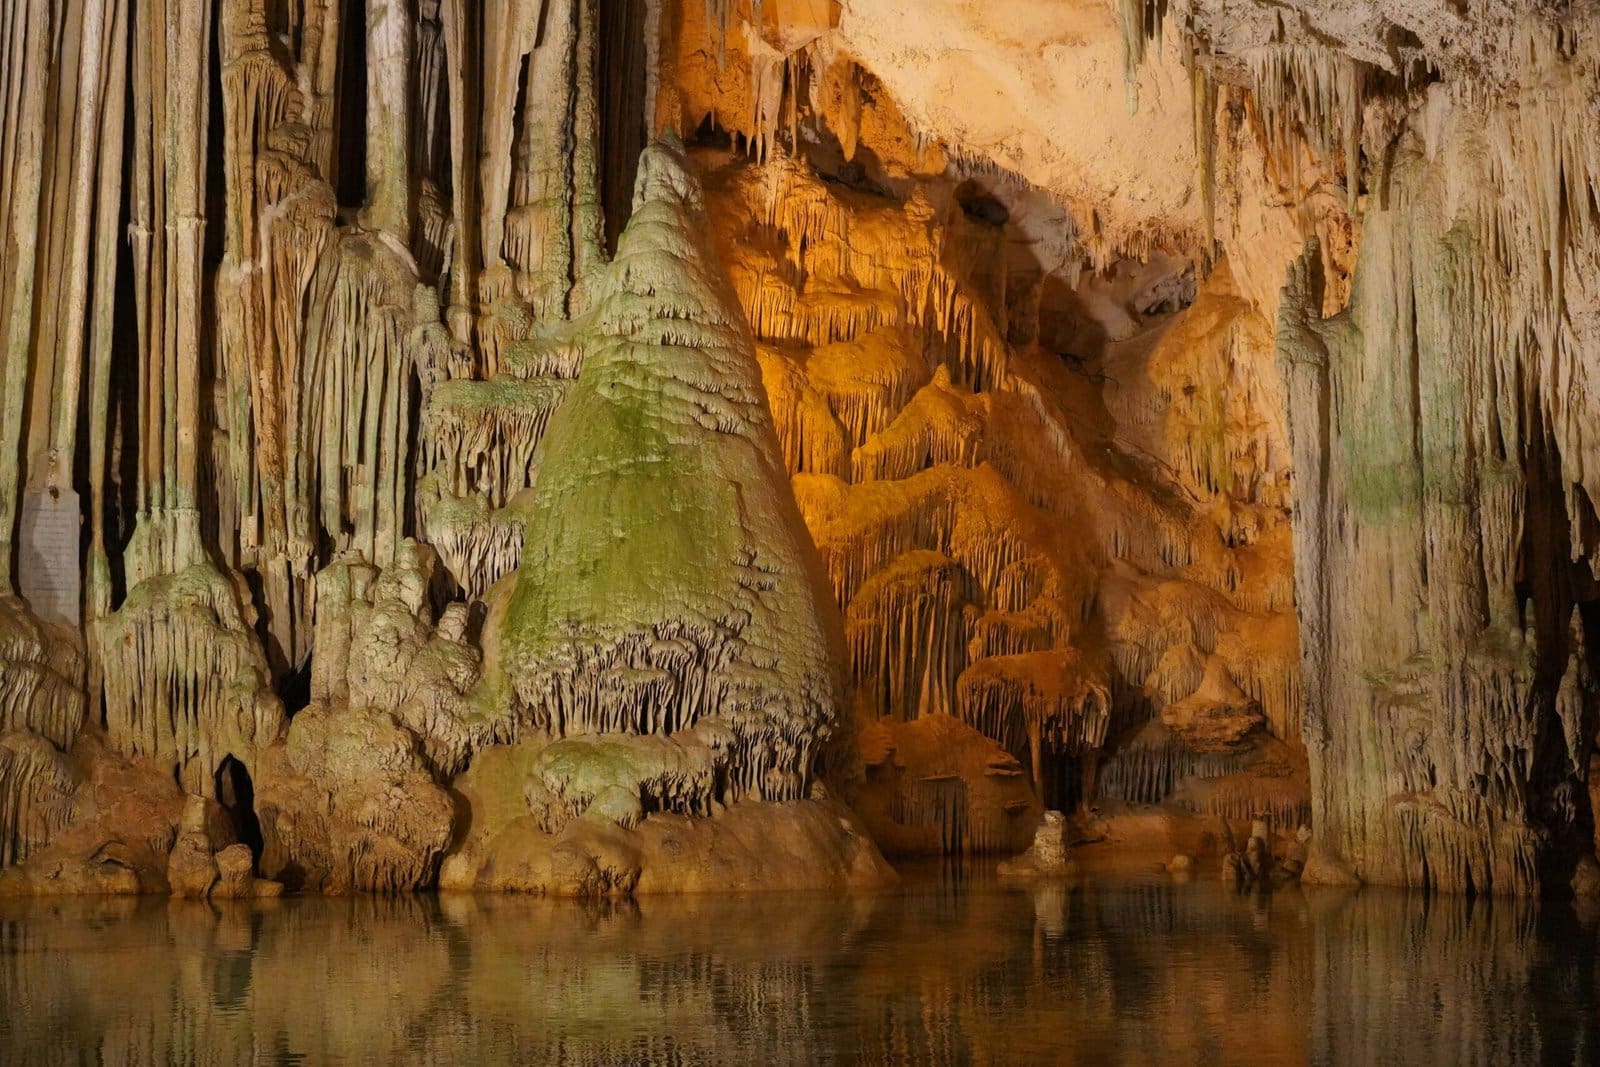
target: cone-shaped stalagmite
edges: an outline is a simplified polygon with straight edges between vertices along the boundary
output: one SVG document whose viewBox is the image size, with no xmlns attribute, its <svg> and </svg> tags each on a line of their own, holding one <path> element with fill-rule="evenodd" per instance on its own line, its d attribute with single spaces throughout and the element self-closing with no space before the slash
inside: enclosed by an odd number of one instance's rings
<svg viewBox="0 0 1600 1067">
<path fill-rule="evenodd" d="M 733 790 L 775 800 L 803 794 L 813 755 L 837 714 L 830 603 L 785 474 L 751 341 L 739 307 L 707 248 L 699 188 L 675 145 L 648 148 L 641 161 L 633 214 L 592 311 L 584 369 L 543 440 L 521 569 L 506 617 L 507 666 L 525 722 L 561 735 L 600 732 L 670 733 L 716 717 L 733 732 Z"/>
</svg>

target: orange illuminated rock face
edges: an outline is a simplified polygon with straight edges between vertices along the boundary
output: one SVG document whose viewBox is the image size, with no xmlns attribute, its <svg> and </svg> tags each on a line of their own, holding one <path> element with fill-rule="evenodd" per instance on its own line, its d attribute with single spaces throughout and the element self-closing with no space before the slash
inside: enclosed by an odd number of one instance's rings
<svg viewBox="0 0 1600 1067">
<path fill-rule="evenodd" d="M 1174 732 L 1174 743 L 1200 752 L 1228 749 L 1237 774 L 1270 735 L 1298 744 L 1298 682 L 1288 515 L 1288 457 L 1268 325 L 1220 267 L 1201 283 L 1179 262 L 1125 263 L 1069 292 L 1045 292 L 1058 282 L 1009 264 L 1002 206 L 975 211 L 951 181 L 916 183 L 902 200 L 826 181 L 790 157 L 754 164 L 702 154 L 720 250 L 757 340 L 764 380 L 797 497 L 845 617 L 854 710 L 860 721 L 892 724 L 950 715 L 1007 755 L 1038 801 L 1069 808 L 1097 800 L 1094 765 L 1166 707 L 1196 728 Z M 868 767 L 862 791 L 971 790 L 976 821 L 986 759 L 962 771 L 919 765 L 887 740 L 882 772 Z M 1008 837 L 990 823 L 944 839 L 1014 849 L 1030 840 L 1031 822 Z M 1182 781 L 1182 775 L 1115 799 L 1159 803 Z M 861 800 L 867 810 L 911 811 L 905 800 Z M 1064 348 L 1040 344 L 1041 322 Z M 915 834 L 884 828 L 904 849 Z M 1234 695 L 1225 713 L 1212 690 Z"/>
</svg>

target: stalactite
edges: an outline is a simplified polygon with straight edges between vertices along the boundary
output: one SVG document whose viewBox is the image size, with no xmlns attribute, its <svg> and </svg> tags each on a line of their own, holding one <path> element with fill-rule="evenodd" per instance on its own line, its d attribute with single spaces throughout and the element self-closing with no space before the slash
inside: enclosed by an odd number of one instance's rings
<svg viewBox="0 0 1600 1067">
<path fill-rule="evenodd" d="M 574 288 L 568 299 L 568 313 L 575 316 L 589 309 L 590 286 L 594 285 L 606 264 L 605 226 L 600 185 L 599 133 L 600 126 L 597 51 L 599 47 L 598 16 L 599 0 L 577 0 L 577 40 L 573 103 L 574 152 L 573 157 L 573 271 Z"/>
<path fill-rule="evenodd" d="M 1217 82 L 1210 68 L 1210 56 L 1188 53 L 1188 63 L 1191 81 L 1191 107 L 1200 196 L 1203 204 L 1208 260 L 1214 248 L 1216 237 L 1216 156 L 1217 152 L 1216 131 L 1218 96 Z"/>
<path fill-rule="evenodd" d="M 878 714 L 906 720 L 925 713 L 953 714 L 956 707 L 956 683 L 966 663 L 967 607 L 973 594 L 969 575 L 957 564 L 937 552 L 911 551 L 874 573 L 847 605 L 846 638 L 856 690 L 869 695 Z"/>
<path fill-rule="evenodd" d="M 939 465 L 975 466 L 979 452 L 984 419 L 970 410 L 974 403 L 970 394 L 965 395 L 953 389 L 947 368 L 938 367 L 933 383 L 921 390 L 911 402 L 903 405 L 892 423 L 867 439 L 852 455 L 852 476 L 854 480 L 904 480 L 920 470 Z"/>
<path fill-rule="evenodd" d="M 565 101 L 575 83 L 581 3 L 559 3 L 545 14 L 542 38 L 529 54 L 522 91 L 525 100 L 515 146 L 515 164 L 512 177 L 512 207 L 506 216 L 503 254 L 524 278 L 520 285 L 537 318 L 563 317 L 574 276 L 573 224 L 575 177 L 572 149 L 577 134 L 571 106 L 561 107 L 553 114 L 533 101 Z"/>
<path fill-rule="evenodd" d="M 797 342 L 813 347 L 851 341 L 880 326 L 910 326 L 922 333 L 929 364 L 945 363 L 953 380 L 979 390 L 1004 377 L 1007 351 L 989 315 L 939 263 L 944 251 L 936 211 L 918 189 L 906 207 L 854 213 L 792 160 L 778 159 L 739 180 L 749 183 L 739 190 L 754 215 L 790 248 L 799 284 L 770 284 L 759 274 L 765 266 L 737 253 L 730 256 L 730 270 L 753 331 L 759 338 Z"/>
<path fill-rule="evenodd" d="M 1248 56 L 1254 96 L 1266 126 L 1269 159 L 1294 161 L 1298 156 L 1296 138 L 1304 139 L 1322 159 L 1340 164 L 1345 175 L 1347 205 L 1352 214 L 1357 209 L 1361 177 L 1360 166 L 1361 126 L 1368 71 L 1359 60 L 1319 45 L 1272 44 Z"/>
<path fill-rule="evenodd" d="M 1149 43 L 1153 40 L 1159 50 L 1168 0 L 1117 0 L 1117 10 L 1122 36 L 1127 109 L 1130 115 L 1136 113 L 1139 100 L 1138 84 L 1139 72 Z"/>
<path fill-rule="evenodd" d="M 1111 698 L 1107 681 L 1084 656 L 1069 649 L 1058 649 L 976 660 L 962 675 L 959 682 L 959 716 L 1019 757 L 1028 754 L 1036 787 L 1043 790 L 1043 758 L 1047 754 L 1079 756 L 1103 747 L 1111 720 Z"/>
<path fill-rule="evenodd" d="M 433 392 L 422 418 L 426 468 L 436 472 L 444 489 L 456 497 L 480 492 L 492 508 L 502 508 L 514 495 L 533 484 L 535 452 L 552 414 L 565 398 L 570 384 L 564 379 L 498 377 L 485 382 L 459 380 L 442 383 Z"/>
<path fill-rule="evenodd" d="M 1038 821 L 1040 806 L 1029 786 L 1028 774 L 1012 755 L 959 720 L 948 715 L 929 714 L 903 724 L 882 720 L 861 732 L 861 757 L 866 765 L 869 788 L 859 800 L 865 818 L 887 851 L 960 854 L 1016 851 L 1026 846 Z"/>
<path fill-rule="evenodd" d="M 442 9 L 449 0 L 420 0 L 414 25 L 414 54 L 416 58 L 416 113 L 412 128 L 412 154 L 416 172 L 422 176 L 425 185 L 437 190 L 448 179 L 450 121 L 447 109 L 448 88 L 445 32 Z M 442 269 L 436 269 L 434 274 L 443 274 Z"/>
<path fill-rule="evenodd" d="M 207 564 L 196 564 L 175 574 L 149 577 L 135 587 L 118 610 L 99 623 L 96 636 L 105 664 L 106 733 L 116 750 L 170 766 L 190 792 L 211 796 L 215 789 L 215 772 L 230 755 L 249 767 L 258 751 L 277 737 L 283 722 L 282 708 L 270 687 L 266 662 L 253 632 L 241 618 L 236 588 Z"/>
<path fill-rule="evenodd" d="M 218 291 L 233 291 L 235 299 L 219 301 L 217 341 L 230 454 L 219 496 L 233 495 L 237 526 L 237 562 L 255 567 L 263 578 L 262 601 L 268 627 L 285 662 L 298 662 L 308 649 L 310 620 L 307 584 L 315 541 L 297 535 L 290 525 L 300 487 L 289 455 L 298 440 L 294 425 L 301 402 L 299 383 L 304 302 L 318 258 L 332 235 L 333 196 L 314 160 L 315 146 L 305 129 L 318 118 L 301 88 L 315 57 L 287 67 L 273 50 L 261 6 L 243 0 L 223 5 L 220 25 L 226 208 L 223 263 L 217 278 Z"/>
<path fill-rule="evenodd" d="M 1050 278 L 1082 299 L 1126 257 L 1196 256 L 1200 291 L 1134 317 L 1150 328 L 1088 359 L 1051 350 L 1015 274 L 1022 231 L 976 212 L 951 183 L 972 176 L 999 201 L 1029 187 L 1014 154 L 953 144 L 945 177 L 940 150 L 830 31 L 796 48 L 788 10 L 710 0 L 704 45 L 739 53 L 735 152 L 706 152 L 711 220 L 679 163 L 648 154 L 631 249 L 608 266 L 622 160 L 613 135 L 634 120 L 635 9 L 584 0 L 77 2 L 21 0 L 0 17 L 0 344 L 0 554 L 10 583 L 21 492 L 88 487 L 86 701 L 79 650 L 0 648 L 0 719 L 67 750 L 102 699 L 111 743 L 204 789 L 226 754 L 250 763 L 284 731 L 272 688 L 311 660 L 321 625 L 341 625 L 316 586 L 369 560 L 408 593 L 347 597 L 346 637 L 391 667 L 330 730 L 382 734 L 419 791 L 460 767 L 501 700 L 500 738 L 721 729 L 714 766 L 640 777 L 639 803 L 700 818 L 715 799 L 800 797 L 839 708 L 826 606 L 803 600 L 799 654 L 767 636 L 801 573 L 837 596 L 857 705 L 904 728 L 948 712 L 1017 752 L 1108 753 L 1153 717 L 1177 780 L 1131 747 L 1143 796 L 1229 817 L 1304 818 L 1295 774 L 1201 759 L 1304 734 L 1317 758 L 1319 835 L 1366 877 L 1453 888 L 1532 891 L 1573 825 L 1595 730 L 1583 675 L 1582 565 L 1600 545 L 1589 376 L 1600 154 L 1588 129 L 1595 61 L 1569 13 L 1485 29 L 1517 77 L 1448 80 L 1409 36 L 1355 48 L 1314 13 L 1228 36 L 1207 4 L 1170 5 L 1186 61 L 1206 247 L 1096 212 L 1067 228 L 1068 260 Z M 1242 101 L 1234 132 L 1260 137 L 1286 191 L 1342 178 L 1346 211 L 1362 210 L 1363 272 L 1348 312 L 1297 266 L 1279 325 L 1284 385 L 1266 379 L 1260 293 L 1214 256 L 1216 183 L 1237 161 L 1216 144 L 1219 85 Z M 1012 819 L 973 783 L 1024 774 L 1001 761 L 991 770 L 896 768 L 899 812 L 954 850 L 1008 840 Z M 404 857 L 339 855 L 343 814 L 285 816 L 279 840 L 358 873 L 328 883 L 405 886 L 430 877 L 442 808 L 431 793 L 419 822 L 369 820 L 373 841 L 427 827 Z M 643 506 L 553 508 L 547 434 L 583 395 L 597 455 L 638 457 Z M 470 710 L 461 703 L 476 662 L 463 602 L 436 618 L 414 598 L 411 533 L 431 538 L 458 590 L 498 626 L 546 625 L 547 642 L 513 646 Z M 640 570 L 637 604 L 600 578 L 564 617 L 532 603 L 576 555 L 605 575 Z M 1119 2 L 1130 102 L 1168 3 Z M 293 773 L 333 795 L 343 772 L 301 754 Z M 735 478 L 709 459 L 731 437 L 754 445 Z M 734 577 L 687 590 L 674 568 Z M 561 790 L 557 822 L 597 798 Z M 733 288 L 706 258 L 703 238 L 720 244 Z M 697 480 L 738 486 L 703 507 Z M 783 485 L 792 473 L 805 513 L 792 515 Z M 782 521 L 749 518 L 777 494 Z M 826 570 L 812 576 L 804 519 Z"/>
<path fill-rule="evenodd" d="M 1158 804 L 1167 799 L 1179 782 L 1187 778 L 1218 779 L 1243 771 L 1249 760 L 1249 752 L 1198 752 L 1179 742 L 1157 721 L 1145 727 L 1128 743 L 1106 758 L 1099 767 L 1096 783 L 1099 796 L 1142 804 Z"/>
<path fill-rule="evenodd" d="M 521 560 L 526 524 L 526 499 L 517 499 L 505 508 L 491 510 L 484 496 L 457 497 L 439 489 L 437 479 L 430 475 L 419 481 L 418 489 L 423 516 L 423 533 L 438 552 L 452 578 L 470 600 L 481 600 L 495 584 L 518 568 Z"/>
<path fill-rule="evenodd" d="M 299 388 L 304 400 L 296 451 L 298 496 L 290 528 L 302 544 L 316 544 L 319 527 L 341 548 L 352 548 L 379 564 L 387 563 L 407 528 L 406 486 L 412 467 L 410 448 L 412 359 L 409 342 L 415 322 L 416 269 L 408 251 L 389 234 L 358 231 L 344 234 L 326 249 L 311 284 Z"/>
<path fill-rule="evenodd" d="M 1260 367 L 1272 344 L 1265 322 L 1239 297 L 1225 264 L 1214 270 L 1196 304 L 1152 355 L 1148 420 L 1194 488 L 1196 506 L 1102 459 L 1105 446 L 1084 436 L 1080 415 L 1065 410 L 1052 370 L 1025 348 L 1011 347 L 990 307 L 998 298 L 972 277 L 998 253 L 994 243 L 916 194 L 898 208 L 851 202 L 806 173 L 804 165 L 781 155 L 719 177 L 714 187 L 728 222 L 722 244 L 741 303 L 763 348 L 764 376 L 801 506 L 844 610 L 854 692 L 877 714 L 897 719 L 952 711 L 1029 761 L 1095 751 L 1169 703 L 1189 698 L 1202 681 L 1201 663 L 1223 642 L 1254 701 L 1272 700 L 1272 724 L 1296 737 L 1294 640 L 1260 621 L 1293 609 L 1286 530 L 1288 464 L 1280 426 L 1261 416 L 1278 402 Z M 1077 719 L 985 660 L 1019 656 L 1058 671 L 1084 631 L 1096 636 L 1081 654 L 1100 687 Z M 1177 648 L 1201 649 L 1193 675 L 1176 691 L 1151 695 L 1157 661 Z M 1115 581 L 1108 591 L 1085 577 L 1111 559 L 1121 560 L 1145 607 L 1131 611 Z M 1280 643 L 1255 662 L 1238 647 L 1245 635 L 1270 635 Z M 970 673 L 972 704 L 962 704 L 954 682 Z M 839 468 L 839 437 L 853 443 L 849 471 Z M 1054 533 L 1052 522 L 1084 533 L 1068 545 Z M 895 802 L 915 806 L 908 777 Z"/>
<path fill-rule="evenodd" d="M 247 764 L 279 731 L 283 717 L 259 643 L 241 608 L 239 588 L 215 569 L 202 542 L 200 511 L 211 500 L 199 480 L 198 450 L 202 437 L 200 362 L 202 330 L 202 264 L 210 66 L 210 7 L 170 4 L 137 7 L 133 47 L 135 103 L 131 229 L 140 350 L 138 525 L 123 557 L 129 593 L 118 609 L 95 622 L 92 633 L 104 671 L 106 732 L 114 749 L 168 766 L 192 792 L 211 795 L 217 770 L 230 754 Z"/>
<path fill-rule="evenodd" d="M 762 369 L 763 384 L 774 411 L 775 427 L 787 469 L 795 473 L 845 474 L 848 462 L 847 433 L 829 404 L 828 398 L 811 384 L 802 365 L 784 350 L 759 345 L 756 353 Z"/>
</svg>

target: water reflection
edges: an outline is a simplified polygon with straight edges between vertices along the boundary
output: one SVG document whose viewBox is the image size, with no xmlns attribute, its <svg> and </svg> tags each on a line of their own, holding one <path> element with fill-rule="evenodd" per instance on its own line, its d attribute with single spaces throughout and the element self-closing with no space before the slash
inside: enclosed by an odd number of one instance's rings
<svg viewBox="0 0 1600 1067">
<path fill-rule="evenodd" d="M 1600 1061 L 1600 982 L 1596 918 L 1568 906 L 1419 898 L 1396 893 L 1239 897 L 1210 884 L 1106 884 L 1023 891 L 948 873 L 914 880 L 903 893 L 876 897 L 779 896 L 664 900 L 599 907 L 519 898 L 311 899 L 225 906 L 145 900 L 0 903 L 0 1063 L 745 1063 L 926 1062 L 1579 1063 Z"/>
</svg>

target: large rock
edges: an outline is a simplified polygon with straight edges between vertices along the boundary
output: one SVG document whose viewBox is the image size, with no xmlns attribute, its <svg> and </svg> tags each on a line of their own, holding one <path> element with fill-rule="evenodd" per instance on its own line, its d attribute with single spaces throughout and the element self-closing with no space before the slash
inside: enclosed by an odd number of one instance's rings
<svg viewBox="0 0 1600 1067">
<path fill-rule="evenodd" d="M 424 760 L 418 739 L 388 712 L 369 708 L 313 705 L 295 715 L 286 739 L 262 754 L 256 788 L 257 811 L 264 841 L 262 873 L 292 889 L 313 889 L 333 893 L 357 891 L 405 891 L 430 886 L 451 833 L 454 812 L 449 796 L 435 784 Z"/>
<path fill-rule="evenodd" d="M 185 800 L 166 764 L 155 760 L 130 759 L 111 749 L 99 729 L 83 729 L 69 756 L 57 756 L 66 779 L 59 779 L 46 805 L 63 809 L 62 823 L 18 865 L 0 871 L 0 895 L 158 894 L 169 890 L 166 874 L 170 855 L 178 838 Z M 37 753 L 45 742 L 36 738 L 30 748 Z"/>
<path fill-rule="evenodd" d="M 700 891 L 881 888 L 896 878 L 853 813 L 820 793 L 804 800 L 775 803 L 746 800 L 726 807 L 712 800 L 708 811 L 687 804 L 678 810 L 660 810 L 672 798 L 660 788 L 675 778 L 661 769 L 693 764 L 693 744 L 651 737 L 574 739 L 547 745 L 541 739 L 485 749 L 453 786 L 473 814 L 463 836 L 443 865 L 439 884 L 446 889 L 484 889 L 581 896 Z"/>
</svg>

